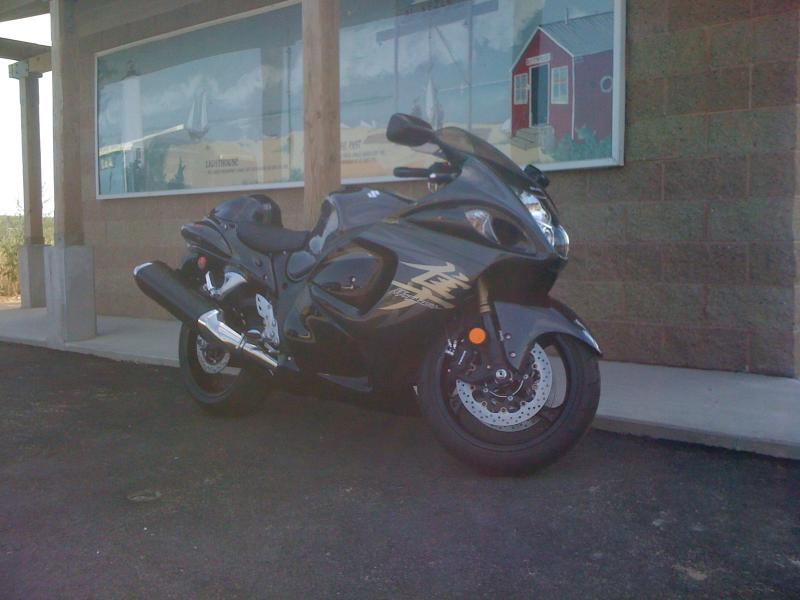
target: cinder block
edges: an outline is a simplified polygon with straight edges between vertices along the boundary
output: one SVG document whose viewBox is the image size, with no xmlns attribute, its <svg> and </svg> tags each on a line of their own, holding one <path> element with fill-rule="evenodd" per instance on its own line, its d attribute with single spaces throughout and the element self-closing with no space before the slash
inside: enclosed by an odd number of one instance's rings
<svg viewBox="0 0 800 600">
<path fill-rule="evenodd" d="M 669 27 L 673 30 L 702 27 L 703 26 L 712 25 L 750 18 L 750 0 L 672 0 L 669 4 Z"/>
<path fill-rule="evenodd" d="M 654 364 L 663 364 L 662 351 L 662 340 L 664 327 L 658 325 L 625 321 L 600 321 L 589 324 L 593 334 L 597 340 L 604 354 L 605 359 L 615 361 L 624 361 Z"/>
<path fill-rule="evenodd" d="M 631 123 L 628 129 L 626 140 L 626 155 L 632 160 L 640 160 L 702 156 L 706 153 L 706 124 L 704 115 L 673 115 L 660 118 L 644 119 Z"/>
<path fill-rule="evenodd" d="M 745 20 L 716 27 L 710 30 L 711 56 L 711 64 L 714 68 L 729 66 L 744 65 L 750 62 L 752 45 L 753 25 L 751 20 Z"/>
<path fill-rule="evenodd" d="M 667 114 L 676 114 L 700 112 L 705 111 L 709 112 L 748 108 L 749 100 L 749 86 L 750 80 L 748 67 L 738 67 L 734 68 L 710 70 L 704 73 L 698 73 L 679 75 L 668 79 L 667 105 L 666 110 Z"/>
<path fill-rule="evenodd" d="M 720 370 L 739 371 L 748 370 L 748 335 L 741 330 L 729 329 L 682 328 L 666 328 L 664 338 L 663 357 L 665 363 L 673 366 Z"/>
<path fill-rule="evenodd" d="M 798 336 L 797 332 L 790 329 L 780 328 L 756 329 L 751 335 L 750 355 L 751 359 L 750 370 L 760 373 L 786 377 L 797 377 L 800 373 L 798 366 L 798 349 L 797 342 Z"/>
<path fill-rule="evenodd" d="M 797 260 L 800 255 L 800 243 L 794 242 L 778 242 L 776 243 L 756 243 L 750 245 L 750 257 L 749 264 L 750 280 L 754 285 L 792 286 L 798 279 L 798 271 Z"/>
<path fill-rule="evenodd" d="M 726 154 L 730 155 L 750 153 L 753 149 L 753 126 L 751 113 L 747 111 L 738 111 L 714 114 L 708 116 L 708 153 L 713 155 L 718 154 Z"/>
<path fill-rule="evenodd" d="M 754 200 L 733 202 L 715 203 L 709 207 L 709 239 L 715 241 L 792 241 L 794 237 L 792 225 L 793 211 L 793 199 L 772 199 L 768 200 Z"/>
<path fill-rule="evenodd" d="M 665 112 L 666 80 L 660 77 L 659 79 L 631 81 L 626 84 L 626 119 L 631 122 L 644 118 L 663 116 Z"/>
<path fill-rule="evenodd" d="M 662 280 L 662 259 L 661 254 L 662 250 L 660 244 L 629 244 L 625 246 L 623 262 L 623 271 L 625 281 L 632 282 L 652 282 Z"/>
<path fill-rule="evenodd" d="M 755 62 L 784 60 L 788 57 L 794 57 L 798 55 L 798 13 L 795 11 L 754 20 L 753 27 L 753 38 L 752 57 Z"/>
<path fill-rule="evenodd" d="M 594 241 L 605 241 L 618 242 L 624 240 L 624 206 L 619 204 L 568 204 L 561 207 L 561 221 L 576 239 L 580 239 L 585 242 Z"/>
<path fill-rule="evenodd" d="M 741 286 L 709 286 L 707 312 L 709 323 L 720 326 L 734 327 L 742 329 L 769 328 L 791 330 L 794 326 L 794 317 L 795 307 L 794 290 L 790 287 L 758 286 L 745 285 Z"/>
<path fill-rule="evenodd" d="M 588 200 L 600 202 L 618 202 L 657 201 L 661 199 L 662 177 L 662 163 L 655 161 L 628 161 L 622 169 L 607 169 L 594 171 L 589 174 Z"/>
<path fill-rule="evenodd" d="M 726 244 L 684 243 L 665 245 L 662 249 L 664 265 L 664 280 L 669 281 L 692 283 L 716 283 L 743 284 L 747 282 L 748 270 L 748 257 L 746 244 Z"/>
<path fill-rule="evenodd" d="M 747 195 L 747 161 L 745 156 L 725 156 L 705 159 L 687 159 L 665 162 L 664 187 L 664 200 L 683 200 L 688 201 L 744 199 Z"/>
<path fill-rule="evenodd" d="M 580 315 L 591 323 L 596 321 L 623 318 L 625 303 L 623 283 L 619 282 L 593 282 L 565 281 L 559 280 L 552 292 L 553 296 L 562 300 Z"/>
<path fill-rule="evenodd" d="M 706 110 L 713 112 L 748 108 L 749 102 L 748 94 L 749 72 L 748 67 L 735 67 L 737 68 L 718 69 L 709 71 L 706 77 Z"/>
<path fill-rule="evenodd" d="M 614 281 L 623 279 L 624 273 L 624 266 L 627 246 L 623 244 L 607 243 L 586 243 L 581 240 L 571 246 L 569 262 L 561 277 L 568 280 L 583 281 Z"/>
<path fill-rule="evenodd" d="M 758 0 L 753 3 L 753 16 L 759 16 L 784 13 L 789 12 L 795 12 L 799 9 L 797 0 Z"/>
<path fill-rule="evenodd" d="M 796 56 L 794 60 L 771 63 L 754 64 L 752 74 L 752 86 L 751 90 L 753 107 L 759 107 L 782 106 L 796 104 L 798 100 L 798 62 Z"/>
<path fill-rule="evenodd" d="M 798 189 L 798 179 L 800 172 L 797 152 L 788 152 L 768 154 L 752 154 L 750 165 L 750 194 L 753 198 L 760 199 L 773 197 L 784 198 L 794 197 Z"/>
<path fill-rule="evenodd" d="M 665 114 L 671 115 L 703 112 L 707 110 L 709 87 L 706 74 L 693 73 L 673 76 L 667 79 L 666 90 L 666 99 Z"/>
<path fill-rule="evenodd" d="M 668 27 L 668 3 L 661 0 L 636 0 L 628 3 L 627 8 L 627 34 L 630 39 L 635 40 L 658 33 L 666 32 Z"/>
<path fill-rule="evenodd" d="M 632 41 L 629 47 L 628 59 L 629 69 L 627 74 L 631 81 L 646 79 L 653 79 L 669 75 L 702 71 L 708 66 L 708 59 L 706 49 L 707 45 L 704 31 L 697 29 L 659 34 Z"/>
<path fill-rule="evenodd" d="M 549 175 L 551 183 L 548 189 L 555 199 L 556 197 L 560 204 L 585 201 L 587 194 L 587 175 L 586 171 L 575 171 L 571 172 L 556 172 Z"/>
<path fill-rule="evenodd" d="M 653 323 L 658 323 L 678 325 L 699 324 L 704 321 L 703 302 L 703 285 L 667 283 L 634 283 L 630 282 L 625 284 L 625 295 L 626 309 L 628 318 Z"/>
<path fill-rule="evenodd" d="M 679 241 L 702 240 L 704 236 L 704 216 L 705 208 L 703 204 L 683 202 L 677 203 L 665 202 L 631 205 L 627 207 L 627 225 L 626 240 L 631 241 Z"/>
</svg>

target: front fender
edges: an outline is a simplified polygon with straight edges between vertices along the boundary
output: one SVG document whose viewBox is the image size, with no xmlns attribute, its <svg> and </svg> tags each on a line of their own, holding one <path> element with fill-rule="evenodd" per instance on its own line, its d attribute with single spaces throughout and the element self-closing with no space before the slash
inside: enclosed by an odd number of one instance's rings
<svg viewBox="0 0 800 600">
<path fill-rule="evenodd" d="M 509 363 L 516 369 L 520 369 L 525 355 L 529 352 L 537 338 L 548 333 L 559 333 L 572 336 L 582 341 L 595 351 L 598 355 L 602 355 L 600 347 L 586 325 L 580 320 L 574 312 L 561 302 L 548 298 L 547 304 L 528 306 L 505 302 L 495 302 L 494 306 L 499 325 L 504 337 L 503 344 Z"/>
</svg>

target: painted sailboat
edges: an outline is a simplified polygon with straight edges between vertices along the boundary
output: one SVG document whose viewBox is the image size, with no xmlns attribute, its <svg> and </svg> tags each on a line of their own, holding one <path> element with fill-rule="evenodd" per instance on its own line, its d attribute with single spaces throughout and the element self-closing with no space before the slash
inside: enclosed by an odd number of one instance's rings
<svg viewBox="0 0 800 600">
<path fill-rule="evenodd" d="M 205 90 L 201 90 L 196 94 L 185 123 L 185 128 L 190 137 L 193 141 L 201 141 L 209 129 L 207 113 L 207 95 Z"/>
</svg>

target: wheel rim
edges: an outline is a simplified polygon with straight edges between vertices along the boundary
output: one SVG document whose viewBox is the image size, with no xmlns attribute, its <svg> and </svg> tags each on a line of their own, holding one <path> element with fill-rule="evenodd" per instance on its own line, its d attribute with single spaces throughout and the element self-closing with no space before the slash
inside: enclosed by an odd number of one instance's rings
<svg viewBox="0 0 800 600">
<path fill-rule="evenodd" d="M 190 373 L 193 381 L 204 393 L 210 396 L 225 396 L 235 384 L 238 375 L 240 370 L 232 361 L 230 353 L 217 346 L 210 344 L 194 331 L 188 334 L 186 353 Z"/>
<path fill-rule="evenodd" d="M 552 368 L 549 358 L 540 344 L 535 344 L 530 353 L 530 365 L 528 373 L 524 373 L 518 385 L 511 387 L 504 400 L 513 406 L 509 408 L 502 406 L 495 410 L 490 409 L 488 400 L 479 401 L 476 397 L 476 392 L 481 391 L 486 395 L 495 393 L 471 383 L 458 379 L 456 383 L 456 391 L 463 406 L 477 419 L 483 424 L 498 431 L 520 431 L 533 426 L 533 418 L 545 405 L 551 395 L 552 385 Z M 533 377 L 537 380 L 531 390 L 524 384 Z M 520 397 L 520 391 L 525 395 Z"/>
<path fill-rule="evenodd" d="M 528 442 L 547 435 L 557 426 L 565 412 L 568 403 L 570 382 L 563 349 L 557 337 L 538 339 L 532 350 L 518 377 L 531 376 L 536 371 L 538 378 L 535 385 L 527 386 L 524 398 L 521 392 L 516 395 L 516 405 L 505 405 L 487 400 L 491 395 L 484 391 L 484 387 L 458 379 L 452 384 L 448 383 L 447 371 L 453 359 L 441 361 L 442 391 L 449 413 L 465 432 L 480 440 L 500 445 L 511 445 Z"/>
</svg>

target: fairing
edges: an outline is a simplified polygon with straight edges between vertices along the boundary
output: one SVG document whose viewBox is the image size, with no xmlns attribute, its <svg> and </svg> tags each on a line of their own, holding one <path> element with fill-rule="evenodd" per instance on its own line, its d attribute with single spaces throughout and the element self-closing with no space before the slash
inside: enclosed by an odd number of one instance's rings
<svg viewBox="0 0 800 600">
<path fill-rule="evenodd" d="M 513 332 L 510 337 L 504 339 L 503 345 L 509 363 L 516 369 L 520 368 L 525 358 L 532 348 L 536 339 L 545 334 L 558 333 L 569 335 L 582 341 L 600 356 L 602 353 L 598 344 L 586 325 L 565 305 L 549 297 L 542 305 L 523 305 L 505 302 L 495 302 L 495 312 L 502 332 Z"/>
</svg>

